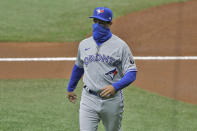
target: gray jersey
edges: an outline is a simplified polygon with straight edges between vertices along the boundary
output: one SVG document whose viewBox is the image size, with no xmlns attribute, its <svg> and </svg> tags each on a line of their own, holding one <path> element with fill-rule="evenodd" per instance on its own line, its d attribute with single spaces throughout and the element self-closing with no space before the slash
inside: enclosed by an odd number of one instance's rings
<svg viewBox="0 0 197 131">
<path fill-rule="evenodd" d="M 84 84 L 88 86 L 91 90 L 97 91 L 103 88 L 107 85 L 111 85 L 111 84 L 120 80 L 124 75 L 125 74 L 130 71 L 137 71 L 133 56 L 127 44 L 122 40 L 118 37 L 114 35 L 112 35 L 112 37 L 101 45 L 102 46 L 97 46 L 92 36 L 80 42 L 78 50 L 78 55 L 75 64 L 80 67 L 84 67 L 84 75 L 83 80 Z"/>
</svg>

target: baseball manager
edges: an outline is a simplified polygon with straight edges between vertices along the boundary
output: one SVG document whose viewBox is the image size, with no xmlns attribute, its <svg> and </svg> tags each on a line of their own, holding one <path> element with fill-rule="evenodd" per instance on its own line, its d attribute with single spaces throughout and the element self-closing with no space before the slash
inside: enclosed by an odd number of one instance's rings
<svg viewBox="0 0 197 131">
<path fill-rule="evenodd" d="M 137 68 L 135 63 L 134 58 L 127 44 L 117 36 L 111 33 L 110 28 L 112 24 L 112 20 L 113 16 L 112 12 L 109 8 L 103 7 L 97 7 L 94 11 L 93 16 L 89 17 L 93 19 L 93 32 L 92 36 L 80 42 L 78 50 L 78 55 L 74 66 L 72 70 L 72 74 L 67 89 L 67 96 L 69 100 L 73 103 L 76 101 L 77 97 L 74 91 L 80 78 L 84 75 L 83 79 L 84 85 L 81 98 L 80 105 L 79 115 L 80 125 L 80 131 L 97 131 L 98 125 L 101 119 L 106 131 L 121 131 L 121 124 L 124 104 L 123 103 L 123 95 L 122 90 L 130 84 L 136 79 Z"/>
</svg>

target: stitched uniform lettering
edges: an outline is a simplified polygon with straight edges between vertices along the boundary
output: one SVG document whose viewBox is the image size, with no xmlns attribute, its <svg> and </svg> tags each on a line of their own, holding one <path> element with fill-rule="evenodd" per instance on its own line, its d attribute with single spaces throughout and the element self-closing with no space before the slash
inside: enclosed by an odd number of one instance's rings
<svg viewBox="0 0 197 131">
<path fill-rule="evenodd" d="M 113 57 L 107 56 L 103 54 L 104 55 L 98 54 L 94 55 L 89 55 L 89 56 L 84 58 L 84 63 L 86 66 L 92 62 L 101 62 L 106 63 L 110 65 L 112 65 L 112 64 L 115 60 Z"/>
</svg>

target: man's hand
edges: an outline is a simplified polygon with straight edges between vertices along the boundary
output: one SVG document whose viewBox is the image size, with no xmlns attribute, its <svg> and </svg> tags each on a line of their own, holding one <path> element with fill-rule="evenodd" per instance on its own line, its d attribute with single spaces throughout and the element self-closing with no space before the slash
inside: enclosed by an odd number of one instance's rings
<svg viewBox="0 0 197 131">
<path fill-rule="evenodd" d="M 73 92 L 67 92 L 67 98 L 68 98 L 70 102 L 75 103 L 77 99 L 77 95 Z"/>
<path fill-rule="evenodd" d="M 115 93 L 115 88 L 111 85 L 109 85 L 101 89 L 102 91 L 100 95 L 102 97 L 104 97 L 109 98 L 109 97 L 114 95 Z"/>
</svg>

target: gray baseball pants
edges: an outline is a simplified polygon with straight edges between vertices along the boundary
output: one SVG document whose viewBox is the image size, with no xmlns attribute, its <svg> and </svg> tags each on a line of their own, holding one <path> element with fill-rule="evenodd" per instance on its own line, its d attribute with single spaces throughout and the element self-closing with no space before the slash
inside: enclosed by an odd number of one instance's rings
<svg viewBox="0 0 197 131">
<path fill-rule="evenodd" d="M 84 89 L 83 88 L 80 104 L 79 115 L 80 127 L 80 131 L 97 131 L 98 127 L 98 123 L 99 123 L 101 119 L 106 131 L 121 131 L 121 125 L 123 110 L 124 105 L 122 95 L 119 90 L 114 97 L 107 99 L 103 99 L 97 96 L 95 96 L 91 94 Z"/>
</svg>

